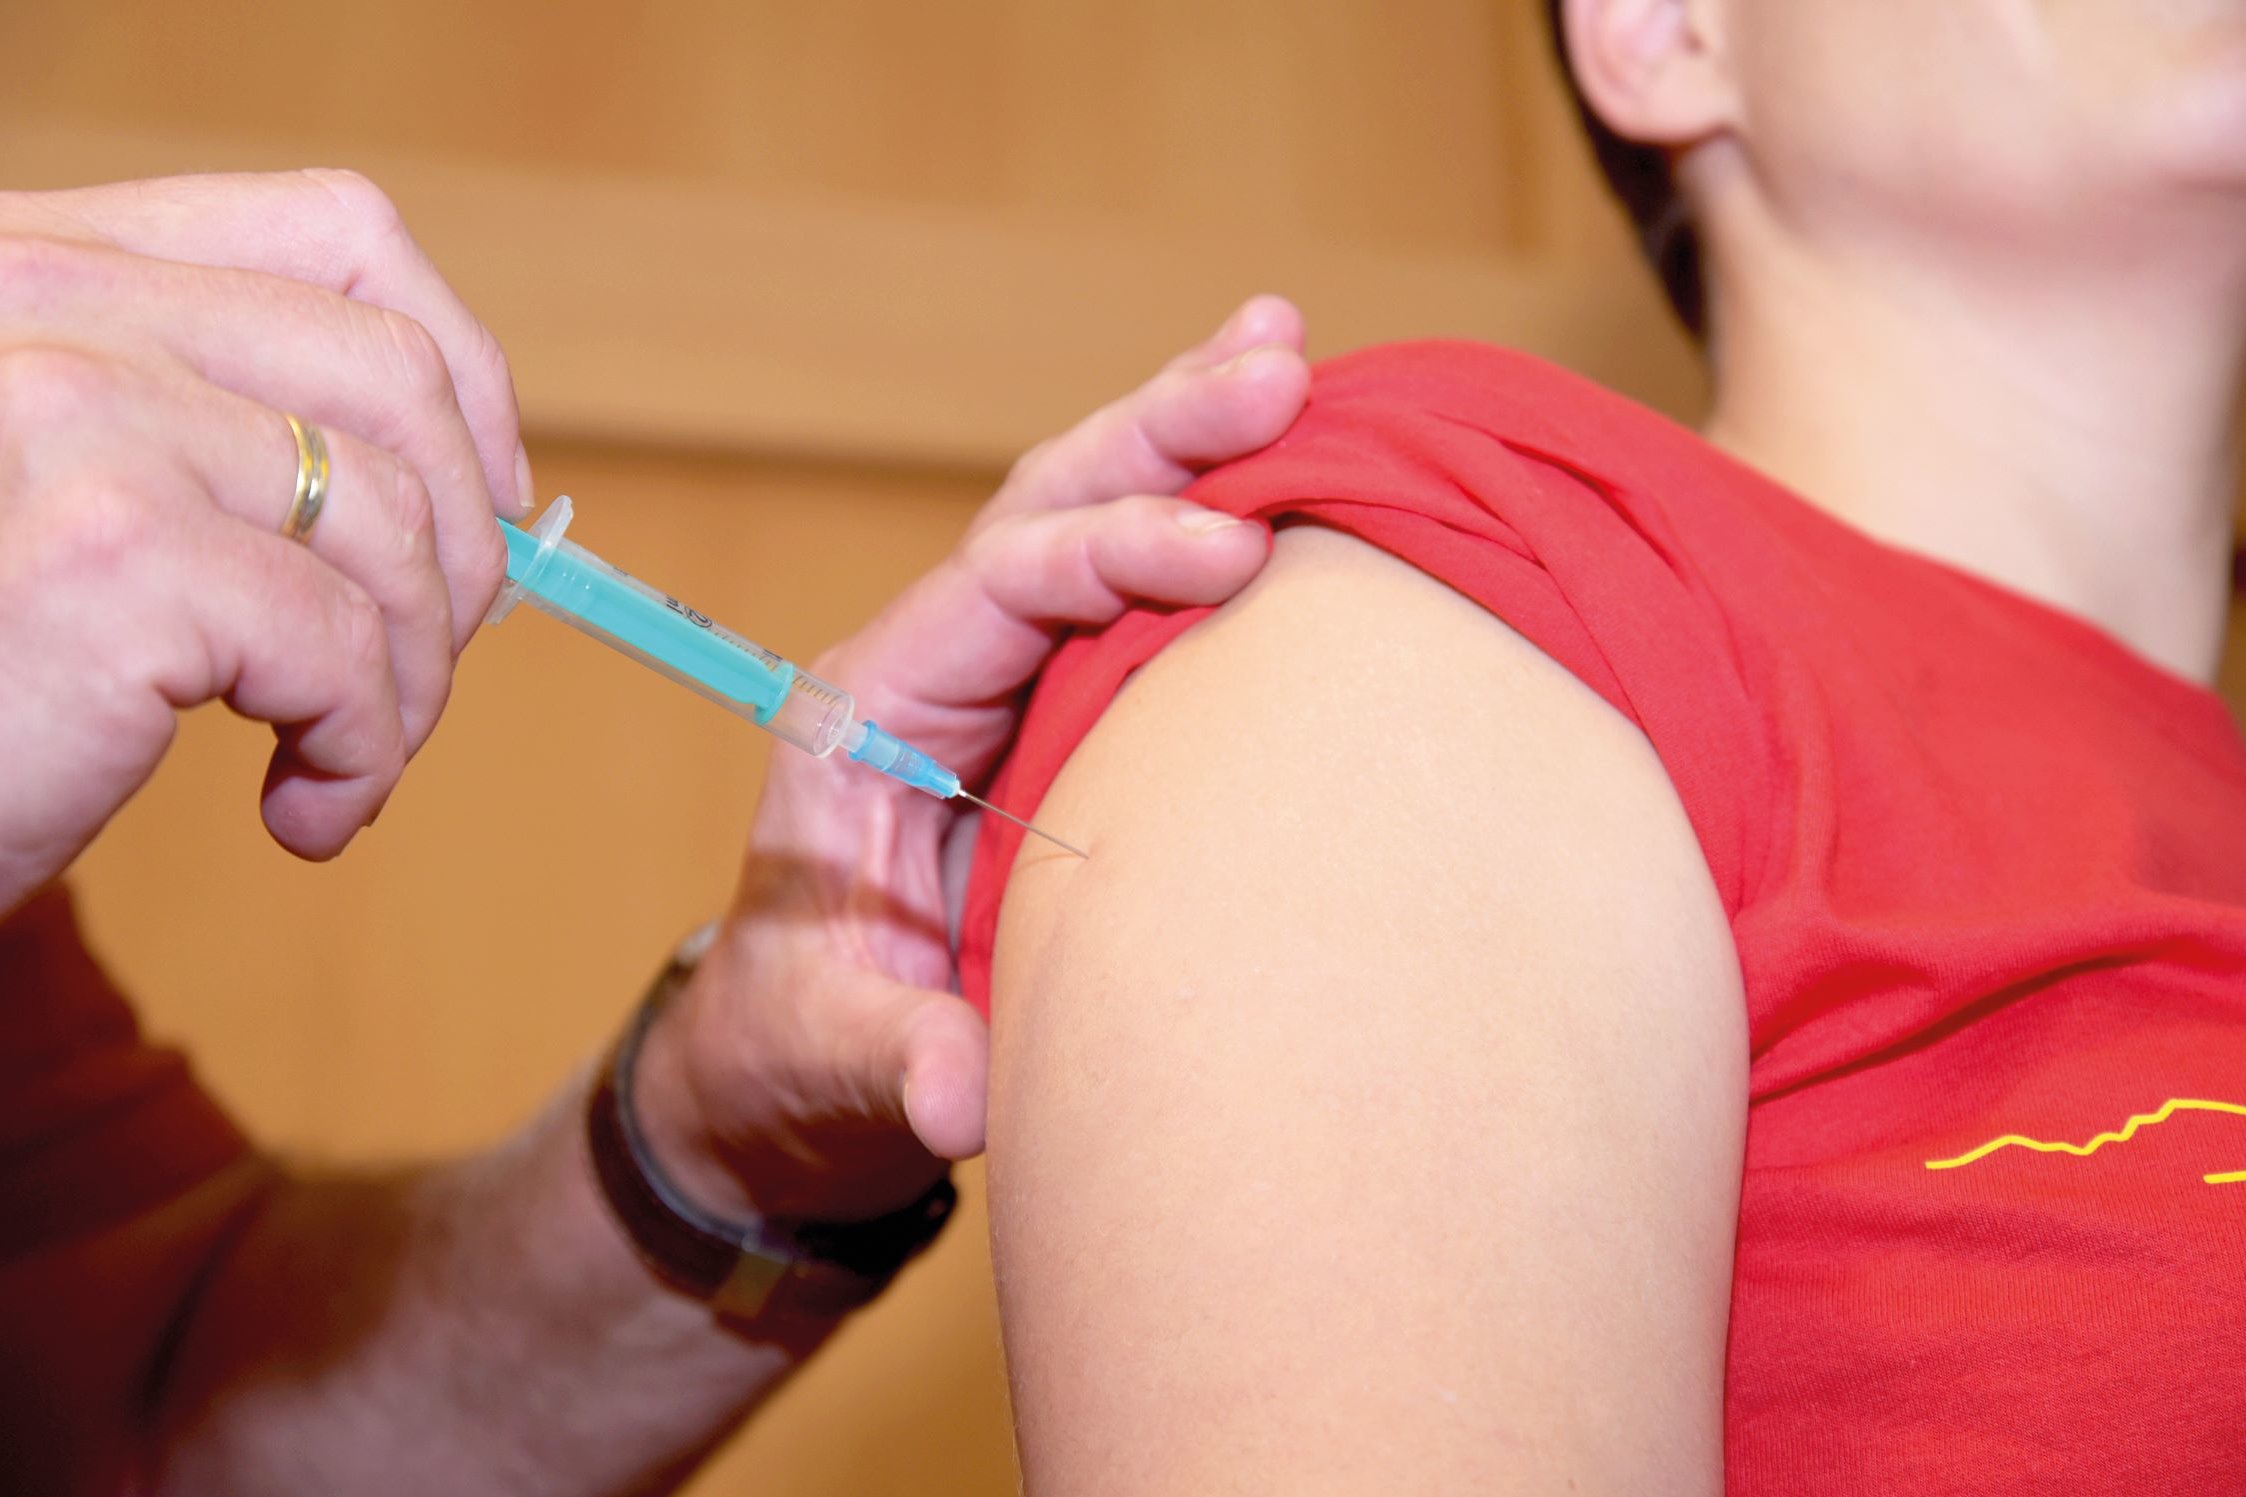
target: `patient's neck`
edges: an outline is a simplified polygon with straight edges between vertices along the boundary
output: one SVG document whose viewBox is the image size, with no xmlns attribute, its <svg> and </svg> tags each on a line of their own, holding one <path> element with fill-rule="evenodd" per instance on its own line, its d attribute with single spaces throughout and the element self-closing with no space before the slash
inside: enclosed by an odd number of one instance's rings
<svg viewBox="0 0 2246 1497">
<path fill-rule="evenodd" d="M 2001 267 L 1932 273 L 1903 259 L 1822 255 L 1770 225 L 1748 225 L 1713 254 L 1717 399 L 1709 437 L 1826 510 L 1887 542 L 1935 557 L 2098 624 L 2151 661 L 2200 682 L 2212 679 L 2220 658 L 2229 593 L 2231 521 L 2239 483 L 2239 416 L 2246 361 L 2246 275 L 2208 261 L 2114 267 L 2099 279 L 2028 261 L 2008 276 Z"/>
</svg>

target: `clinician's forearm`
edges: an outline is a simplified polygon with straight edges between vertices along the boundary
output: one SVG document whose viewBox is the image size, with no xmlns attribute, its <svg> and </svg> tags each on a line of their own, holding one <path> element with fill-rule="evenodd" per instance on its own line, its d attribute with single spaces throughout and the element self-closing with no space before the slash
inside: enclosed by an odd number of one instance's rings
<svg viewBox="0 0 2246 1497">
<path fill-rule="evenodd" d="M 796 1331 L 791 1344 L 718 1328 L 703 1308 L 660 1287 L 637 1261 L 599 1198 L 582 1134 L 582 1080 L 520 1136 L 492 1154 L 397 1177 L 297 1181 L 280 1189 L 218 1265 L 194 1308 L 159 1390 L 157 1491 L 169 1493 L 525 1493 L 567 1497 L 664 1491 L 808 1354 L 819 1333 Z"/>
</svg>

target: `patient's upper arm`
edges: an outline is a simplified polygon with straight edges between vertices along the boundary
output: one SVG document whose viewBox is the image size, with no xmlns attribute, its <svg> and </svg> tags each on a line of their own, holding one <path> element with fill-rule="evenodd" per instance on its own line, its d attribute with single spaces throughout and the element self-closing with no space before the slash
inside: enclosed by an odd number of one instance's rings
<svg viewBox="0 0 2246 1497">
<path fill-rule="evenodd" d="M 1092 844 L 1089 863 L 1024 844 L 996 950 L 990 1189 L 1005 1332 L 1030 1497 L 1100 1494 L 1719 1491 L 1723 1350 L 1743 1133 L 1746 1055 L 1739 977 L 1723 912 L 1675 794 L 1638 730 L 1505 625 L 1401 563 L 1328 531 L 1291 530 L 1252 589 L 1144 668 L 1068 764 L 1039 819 Z"/>
</svg>

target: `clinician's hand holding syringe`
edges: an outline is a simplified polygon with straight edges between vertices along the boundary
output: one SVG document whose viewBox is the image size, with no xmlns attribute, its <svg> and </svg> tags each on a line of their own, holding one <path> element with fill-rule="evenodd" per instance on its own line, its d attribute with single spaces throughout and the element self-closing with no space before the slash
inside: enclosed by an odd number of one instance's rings
<svg viewBox="0 0 2246 1497">
<path fill-rule="evenodd" d="M 676 599 L 645 584 L 562 536 L 572 516 L 571 500 L 563 495 L 528 530 L 500 520 L 508 548 L 506 580 L 485 622 L 496 623 L 524 601 L 642 663 L 797 748 L 821 758 L 841 749 L 853 760 L 940 799 L 965 798 L 1082 858 L 1086 852 L 963 790 L 959 777 L 926 754 L 858 716 L 851 695 L 724 627 Z"/>
</svg>

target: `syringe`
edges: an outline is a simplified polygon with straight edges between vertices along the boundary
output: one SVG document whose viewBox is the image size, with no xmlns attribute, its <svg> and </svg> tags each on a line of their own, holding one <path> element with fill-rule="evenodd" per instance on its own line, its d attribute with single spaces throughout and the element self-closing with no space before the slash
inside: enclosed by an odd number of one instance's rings
<svg viewBox="0 0 2246 1497">
<path fill-rule="evenodd" d="M 857 716 L 851 695 L 716 623 L 707 616 L 628 575 L 562 535 L 572 516 L 571 500 L 565 496 L 556 499 L 528 530 L 500 520 L 508 551 L 506 580 L 485 621 L 496 625 L 523 600 L 800 749 L 822 758 L 841 748 L 852 759 L 940 799 L 964 798 L 1083 858 L 1086 852 L 963 790 L 958 776 L 925 753 Z"/>
</svg>

